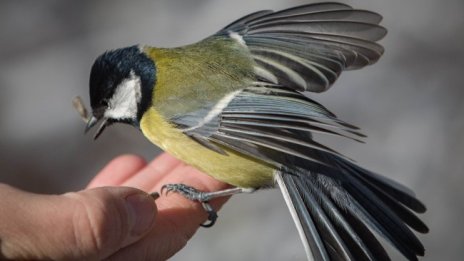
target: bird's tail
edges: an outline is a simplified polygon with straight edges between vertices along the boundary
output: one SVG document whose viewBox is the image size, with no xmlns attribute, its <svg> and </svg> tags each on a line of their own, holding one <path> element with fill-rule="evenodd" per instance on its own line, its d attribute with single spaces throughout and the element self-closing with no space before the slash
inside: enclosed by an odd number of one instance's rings
<svg viewBox="0 0 464 261">
<path fill-rule="evenodd" d="M 338 159 L 334 159 L 341 175 L 348 178 L 343 180 L 335 179 L 328 175 L 317 174 L 302 170 L 284 170 L 277 173 L 276 178 L 291 212 L 305 246 L 309 260 L 365 260 L 390 260 L 388 255 L 374 235 L 372 231 L 386 239 L 409 260 L 417 260 L 417 256 L 424 256 L 424 247 L 414 234 L 410 228 L 422 233 L 428 232 L 428 228 L 413 212 L 422 213 L 426 210 L 424 205 L 418 201 L 410 190 L 395 182 L 361 168 L 350 162 Z"/>
</svg>

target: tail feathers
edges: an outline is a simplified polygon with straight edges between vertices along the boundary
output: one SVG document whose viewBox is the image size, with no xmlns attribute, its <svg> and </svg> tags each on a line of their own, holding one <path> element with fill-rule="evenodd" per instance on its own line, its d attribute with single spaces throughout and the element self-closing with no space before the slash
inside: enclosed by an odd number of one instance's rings
<svg viewBox="0 0 464 261">
<path fill-rule="evenodd" d="M 316 174 L 300 170 L 286 170 L 278 173 L 276 178 L 288 205 L 295 213 L 294 218 L 301 228 L 300 233 L 308 248 L 307 253 L 314 256 L 316 260 L 389 260 L 388 255 L 371 231 L 375 231 L 379 235 L 383 237 L 399 250 L 408 260 L 417 260 L 417 256 L 421 256 L 425 253 L 423 246 L 408 226 L 421 233 L 425 233 L 429 230 L 424 223 L 406 206 L 395 198 L 398 190 L 372 175 L 366 178 L 361 174 L 346 173 L 343 175 L 349 178 L 342 181 L 336 180 L 327 175 Z M 354 167 L 343 166 L 343 172 L 354 171 Z M 391 189 L 387 191 L 382 188 L 378 184 Z M 407 197 L 413 197 L 406 193 Z"/>
<path fill-rule="evenodd" d="M 256 63 L 255 72 L 258 79 L 263 81 L 282 85 L 300 91 L 321 92 L 327 90 L 335 81 L 343 69 L 357 69 L 375 63 L 384 52 L 383 47 L 375 42 L 386 36 L 386 29 L 379 25 L 382 18 L 378 13 L 362 10 L 356 10 L 345 4 L 333 3 L 317 3 L 292 8 L 277 12 L 267 10 L 253 13 L 232 23 L 216 34 L 222 36 L 230 36 L 248 47 Z"/>
<path fill-rule="evenodd" d="M 292 178 L 293 176 L 282 175 L 278 172 L 276 179 L 280 187 L 291 213 L 303 242 L 308 260 L 319 260 L 323 261 L 330 260 L 323 240 L 318 230 L 311 214 L 306 206 L 307 204 L 303 199 L 296 183 L 296 179 Z"/>
<path fill-rule="evenodd" d="M 277 180 L 282 190 L 287 203 L 291 209 L 295 211 L 294 220 L 298 225 L 301 237 L 305 246 L 309 260 L 389 260 L 388 255 L 375 237 L 362 221 L 359 220 L 358 214 L 353 211 L 346 211 L 328 196 L 326 192 L 321 191 L 319 184 L 314 181 L 302 179 L 296 175 L 280 173 Z"/>
<path fill-rule="evenodd" d="M 362 180 L 366 183 L 372 184 L 370 185 L 377 190 L 382 190 L 384 194 L 386 194 L 418 213 L 423 213 L 427 210 L 423 203 L 416 198 L 414 193 L 408 188 L 394 181 L 382 176 L 364 169 L 360 167 L 345 161 L 339 160 L 341 165 L 344 166 L 352 173 L 359 175 Z"/>
</svg>

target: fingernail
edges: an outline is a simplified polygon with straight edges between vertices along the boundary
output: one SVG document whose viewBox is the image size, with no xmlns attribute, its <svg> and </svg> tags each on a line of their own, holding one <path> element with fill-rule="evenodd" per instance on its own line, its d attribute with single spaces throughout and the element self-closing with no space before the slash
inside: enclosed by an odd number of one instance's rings
<svg viewBox="0 0 464 261">
<path fill-rule="evenodd" d="M 151 193 L 150 194 L 150 195 L 153 199 L 154 200 L 158 199 L 160 196 L 161 195 L 157 192 L 153 192 Z"/>
<path fill-rule="evenodd" d="M 126 204 L 129 214 L 129 222 L 131 229 L 130 233 L 134 236 L 138 236 L 144 234 L 151 226 L 154 222 L 155 216 L 155 211 L 156 207 L 153 199 L 151 196 L 142 194 L 133 194 L 126 197 Z"/>
</svg>

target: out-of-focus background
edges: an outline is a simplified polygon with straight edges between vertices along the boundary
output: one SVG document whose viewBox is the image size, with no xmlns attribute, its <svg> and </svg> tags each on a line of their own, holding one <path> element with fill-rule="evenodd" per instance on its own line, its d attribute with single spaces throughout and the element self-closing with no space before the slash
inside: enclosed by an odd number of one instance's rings
<svg viewBox="0 0 464 261">
<path fill-rule="evenodd" d="M 55 0 L 33 1 L 11 1 L 0 2 L 0 181 L 34 192 L 57 193 L 83 188 L 93 175 L 112 158 L 123 153 L 136 153 L 150 159 L 160 152 L 136 130 L 122 125 L 109 128 L 96 143 L 88 136 L 83 135 L 84 126 L 71 105 L 71 99 L 76 95 L 82 96 L 88 105 L 88 83 L 89 71 L 95 57 L 106 50 L 141 43 L 170 47 L 190 43 L 208 36 L 238 17 L 260 9 L 279 9 L 311 1 L 250 0 L 142 1 L 63 1 Z M 368 168 L 389 176 L 411 187 L 428 206 L 428 212 L 422 216 L 431 229 L 431 233 L 421 237 L 426 247 L 426 256 L 423 260 L 461 260 L 464 241 L 462 223 L 464 212 L 464 117 L 464 88 L 462 81 L 464 62 L 464 0 L 437 1 L 431 0 L 387 1 L 377 0 L 365 1 L 343 1 L 357 8 L 372 10 L 382 14 L 389 33 L 382 43 L 386 49 L 384 57 L 375 65 L 362 70 L 344 73 L 329 92 L 312 96 L 345 120 L 361 127 L 369 137 L 365 145 L 338 139 L 329 140 L 330 144 Z M 214 228 L 200 231 L 185 249 L 171 260 L 303 260 L 303 249 L 279 191 L 271 190 L 254 194 L 235 196 L 221 212 L 219 221 Z M 394 260 L 402 260 L 396 252 L 392 251 Z"/>
</svg>

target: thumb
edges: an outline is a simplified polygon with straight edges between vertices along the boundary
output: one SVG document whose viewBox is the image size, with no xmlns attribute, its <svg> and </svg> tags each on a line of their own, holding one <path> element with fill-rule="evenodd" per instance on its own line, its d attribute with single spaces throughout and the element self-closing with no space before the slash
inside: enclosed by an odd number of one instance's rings
<svg viewBox="0 0 464 261">
<path fill-rule="evenodd" d="M 143 191 L 134 188 L 122 187 L 105 187 L 92 189 L 61 195 L 40 195 L 24 192 L 5 185 L 0 185 L 0 208 L 2 212 L 0 216 L 0 236 L 2 245 L 1 249 L 3 257 L 14 259 L 92 260 L 100 260 L 112 254 L 118 250 L 140 239 L 153 227 L 156 213 L 156 206 L 152 197 Z"/>
</svg>

